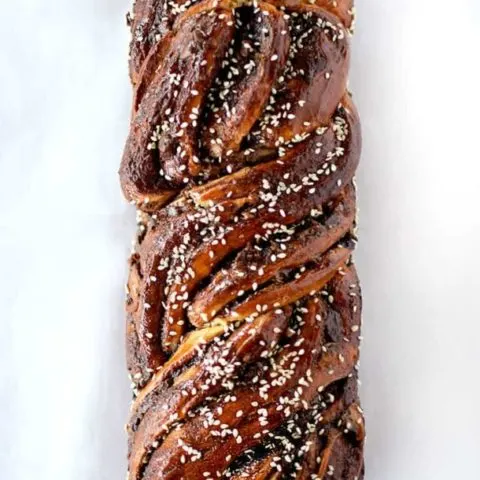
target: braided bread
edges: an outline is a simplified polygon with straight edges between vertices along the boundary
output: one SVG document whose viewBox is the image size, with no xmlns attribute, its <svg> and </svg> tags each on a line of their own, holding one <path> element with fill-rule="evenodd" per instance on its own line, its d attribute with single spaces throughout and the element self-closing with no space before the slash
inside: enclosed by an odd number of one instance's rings
<svg viewBox="0 0 480 480">
<path fill-rule="evenodd" d="M 134 89 L 131 125 L 119 173 L 125 197 L 137 206 L 139 228 L 127 286 L 127 357 L 134 395 L 129 424 L 129 480 L 176 479 L 308 479 L 359 480 L 363 478 L 364 423 L 357 392 L 357 365 L 359 353 L 361 298 L 358 279 L 351 257 L 356 241 L 354 230 L 356 206 L 354 176 L 360 155 L 361 137 L 358 117 L 346 87 L 349 62 L 349 36 L 353 27 L 353 8 L 350 0 L 170 0 L 137 0 L 128 21 L 132 31 L 130 74 Z"/>
</svg>

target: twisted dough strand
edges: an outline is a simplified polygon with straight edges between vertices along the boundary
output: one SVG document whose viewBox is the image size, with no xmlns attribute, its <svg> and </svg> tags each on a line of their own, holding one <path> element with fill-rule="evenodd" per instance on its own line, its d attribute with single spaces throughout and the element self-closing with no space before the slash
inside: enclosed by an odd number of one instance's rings
<svg viewBox="0 0 480 480">
<path fill-rule="evenodd" d="M 132 29 L 130 71 L 134 92 L 131 127 L 120 169 L 123 192 L 138 208 L 139 232 L 127 287 L 127 354 L 134 395 L 129 425 L 129 479 L 309 479 L 360 480 L 363 476 L 364 425 L 357 392 L 361 299 L 357 275 L 351 259 L 355 244 L 355 189 L 353 183 L 361 148 L 359 120 L 346 87 L 349 61 L 349 35 L 353 25 L 353 7 L 349 0 L 268 0 L 264 1 L 232 0 L 137 0 L 129 23 Z"/>
</svg>

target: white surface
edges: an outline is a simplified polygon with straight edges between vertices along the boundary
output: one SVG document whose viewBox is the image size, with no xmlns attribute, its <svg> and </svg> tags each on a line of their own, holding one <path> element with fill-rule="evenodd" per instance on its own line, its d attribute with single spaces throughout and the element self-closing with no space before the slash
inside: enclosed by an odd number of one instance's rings
<svg viewBox="0 0 480 480">
<path fill-rule="evenodd" d="M 1 311 L 0 478 L 7 480 L 111 480 L 123 478 L 125 450 L 124 424 L 130 394 L 124 369 L 122 304 L 125 264 L 135 216 L 119 195 L 116 172 L 127 130 L 130 94 L 126 70 L 128 33 L 123 23 L 129 0 L 2 1 L 2 26 L 0 30 L 0 209 Z M 359 178 L 361 213 L 361 241 L 357 256 L 365 293 L 362 393 L 368 421 L 367 480 L 477 479 L 480 423 L 476 407 L 480 393 L 478 367 L 480 363 L 479 258 L 476 247 L 480 232 L 479 74 L 480 12 L 479 1 L 358 0 L 359 22 L 355 40 L 351 84 L 363 119 L 364 153 Z"/>
</svg>

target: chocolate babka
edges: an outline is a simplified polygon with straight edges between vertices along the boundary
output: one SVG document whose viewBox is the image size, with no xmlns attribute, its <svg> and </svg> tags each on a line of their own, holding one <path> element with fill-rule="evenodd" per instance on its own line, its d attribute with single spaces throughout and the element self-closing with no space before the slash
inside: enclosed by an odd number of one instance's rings
<svg viewBox="0 0 480 480">
<path fill-rule="evenodd" d="M 127 357 L 134 395 L 129 423 L 129 480 L 302 479 L 362 480 L 363 474 L 364 422 L 357 389 L 362 294 L 352 258 L 355 242 L 356 205 L 354 177 L 362 147 L 359 120 L 348 89 L 349 43 L 355 14 L 350 0 L 137 0 L 127 19 L 132 32 L 130 74 L 134 92 L 131 126 L 120 170 L 122 188 L 126 198 L 137 206 L 138 228 L 127 287 Z"/>
</svg>

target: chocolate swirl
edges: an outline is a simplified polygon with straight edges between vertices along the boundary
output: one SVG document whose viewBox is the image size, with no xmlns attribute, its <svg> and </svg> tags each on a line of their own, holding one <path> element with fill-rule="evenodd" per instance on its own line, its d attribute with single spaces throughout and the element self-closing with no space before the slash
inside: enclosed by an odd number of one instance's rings
<svg viewBox="0 0 480 480">
<path fill-rule="evenodd" d="M 353 8 L 349 0 L 193 1 L 137 0 L 130 22 L 132 33 L 130 72 L 134 88 L 132 120 L 120 171 L 123 193 L 138 208 L 139 232 L 127 287 L 127 351 L 134 396 L 129 424 L 129 479 L 309 479 L 360 480 L 363 476 L 364 422 L 358 399 L 357 380 L 361 315 L 361 296 L 356 272 L 351 258 L 356 242 L 354 230 L 356 205 L 354 179 L 361 148 L 359 120 L 346 86 L 349 62 L 349 38 L 353 24 Z"/>
</svg>

